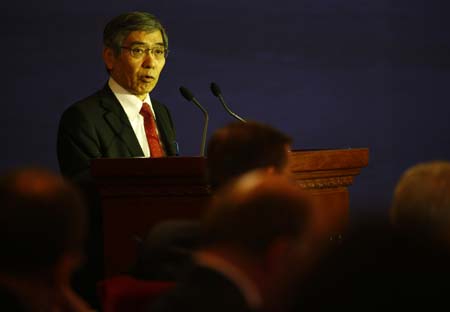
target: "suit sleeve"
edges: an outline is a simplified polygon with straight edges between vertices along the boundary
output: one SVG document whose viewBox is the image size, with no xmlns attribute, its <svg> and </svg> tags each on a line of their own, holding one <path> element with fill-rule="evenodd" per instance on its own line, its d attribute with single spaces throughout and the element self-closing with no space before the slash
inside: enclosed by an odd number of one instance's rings
<svg viewBox="0 0 450 312">
<path fill-rule="evenodd" d="M 80 183 L 86 179 L 90 179 L 90 159 L 101 157 L 100 146 L 97 137 L 94 125 L 81 111 L 73 107 L 65 112 L 62 116 L 59 126 L 57 140 L 57 150 L 58 160 L 61 172 L 65 176 Z"/>
</svg>

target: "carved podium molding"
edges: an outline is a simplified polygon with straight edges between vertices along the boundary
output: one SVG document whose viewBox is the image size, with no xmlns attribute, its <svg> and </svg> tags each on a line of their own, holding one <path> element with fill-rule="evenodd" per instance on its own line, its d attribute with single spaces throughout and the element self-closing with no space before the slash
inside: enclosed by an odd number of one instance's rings
<svg viewBox="0 0 450 312">
<path fill-rule="evenodd" d="M 361 168 L 367 167 L 369 158 L 369 151 L 366 147 L 357 149 L 321 150 L 303 150 L 293 151 L 290 156 L 290 170 L 293 177 L 297 184 L 303 189 L 309 192 L 312 196 L 315 207 L 316 217 L 316 225 L 317 231 L 330 238 L 341 235 L 348 223 L 349 207 L 349 195 L 348 186 L 352 185 L 356 176 L 360 174 Z"/>
<path fill-rule="evenodd" d="M 362 148 L 358 149 L 322 150 L 316 150 L 304 151 L 300 150 L 291 152 L 290 159 L 290 171 L 301 188 L 310 189 L 318 189 L 340 187 L 346 187 L 353 184 L 354 177 L 360 173 L 362 167 L 367 167 L 369 152 L 367 148 Z"/>
</svg>

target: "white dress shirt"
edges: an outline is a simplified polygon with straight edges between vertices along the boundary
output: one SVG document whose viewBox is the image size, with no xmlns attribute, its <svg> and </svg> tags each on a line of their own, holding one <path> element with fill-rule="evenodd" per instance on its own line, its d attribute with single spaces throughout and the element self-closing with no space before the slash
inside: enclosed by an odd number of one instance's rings
<svg viewBox="0 0 450 312">
<path fill-rule="evenodd" d="M 155 115 L 149 95 L 147 94 L 146 98 L 142 101 L 137 97 L 133 94 L 128 91 L 121 86 L 110 76 L 108 83 L 109 86 L 116 97 L 122 106 L 128 118 L 136 136 L 141 147 L 145 157 L 151 157 L 150 150 L 145 131 L 144 124 L 144 120 L 143 116 L 139 113 L 144 102 L 149 104 L 150 108 L 152 111 L 153 115 L 156 119 Z"/>
</svg>

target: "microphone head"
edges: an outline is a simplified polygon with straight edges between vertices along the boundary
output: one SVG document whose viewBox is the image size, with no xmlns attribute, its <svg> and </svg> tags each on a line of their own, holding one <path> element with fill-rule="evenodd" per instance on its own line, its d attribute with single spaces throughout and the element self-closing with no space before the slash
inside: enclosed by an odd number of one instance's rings
<svg viewBox="0 0 450 312">
<path fill-rule="evenodd" d="M 212 82 L 210 86 L 212 93 L 217 97 L 219 97 L 221 95 L 221 91 L 219 87 L 216 83 Z"/>
<path fill-rule="evenodd" d="M 182 95 L 186 100 L 191 101 L 192 101 L 194 97 L 192 93 L 186 88 L 182 86 L 180 86 L 179 90 Z"/>
</svg>

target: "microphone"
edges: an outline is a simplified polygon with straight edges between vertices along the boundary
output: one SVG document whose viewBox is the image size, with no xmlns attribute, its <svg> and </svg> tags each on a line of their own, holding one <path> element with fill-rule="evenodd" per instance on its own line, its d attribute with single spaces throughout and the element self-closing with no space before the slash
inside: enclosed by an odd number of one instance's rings
<svg viewBox="0 0 450 312">
<path fill-rule="evenodd" d="M 203 112 L 204 116 L 204 124 L 202 138 L 200 153 L 201 156 L 204 156 L 205 152 L 206 139 L 207 133 L 208 123 L 209 117 L 207 112 L 194 96 L 188 89 L 182 86 L 180 86 L 179 90 L 183 97 L 190 102 L 192 102 Z"/>
<path fill-rule="evenodd" d="M 173 143 L 173 147 L 175 150 L 175 156 L 179 156 L 180 154 L 179 150 L 179 146 L 178 142 L 174 140 Z"/>
<path fill-rule="evenodd" d="M 218 97 L 223 106 L 228 113 L 232 116 L 238 120 L 242 122 L 246 122 L 246 120 L 245 120 L 230 110 L 226 103 L 225 102 L 223 97 L 221 93 L 221 91 L 219 87 L 216 83 L 212 82 L 210 86 L 212 93 L 217 97 Z"/>
</svg>

